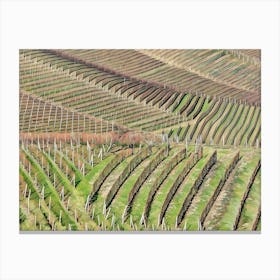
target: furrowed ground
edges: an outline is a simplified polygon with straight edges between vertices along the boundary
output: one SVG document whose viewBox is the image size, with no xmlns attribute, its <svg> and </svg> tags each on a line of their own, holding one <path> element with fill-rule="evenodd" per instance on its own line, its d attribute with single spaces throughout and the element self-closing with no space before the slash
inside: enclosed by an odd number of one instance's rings
<svg viewBox="0 0 280 280">
<path fill-rule="evenodd" d="M 20 201 L 19 218 L 21 231 L 38 230 L 48 231 L 52 230 L 133 231 L 196 231 L 200 230 L 243 231 L 261 230 L 261 109 L 260 54 L 258 50 L 20 50 L 19 71 L 19 128 L 20 132 L 19 159 L 20 163 L 19 178 L 19 195 Z"/>
</svg>

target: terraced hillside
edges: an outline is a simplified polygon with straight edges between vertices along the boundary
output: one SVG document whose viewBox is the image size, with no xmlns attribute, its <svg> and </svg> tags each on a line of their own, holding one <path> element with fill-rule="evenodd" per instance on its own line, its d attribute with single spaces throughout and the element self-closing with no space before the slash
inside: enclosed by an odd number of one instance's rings
<svg viewBox="0 0 280 280">
<path fill-rule="evenodd" d="M 21 225 L 21 230 L 178 230 L 254 230 L 260 219 L 260 199 L 260 181 L 259 152 L 246 149 L 222 149 L 210 147 L 198 147 L 190 146 L 186 149 L 183 145 L 172 145 L 168 152 L 165 144 L 155 146 L 150 149 L 141 147 L 113 152 L 106 152 L 102 160 L 97 155 L 97 146 L 81 144 L 74 147 L 67 143 L 44 143 L 40 142 L 30 144 L 22 143 L 20 149 L 20 211 L 23 218 Z M 258 199 L 252 200 L 255 195 Z"/>
<path fill-rule="evenodd" d="M 123 231 L 154 230 L 191 231 L 204 230 L 243 231 L 260 230 L 261 226 L 261 151 L 261 64 L 260 51 L 255 50 L 35 50 L 20 50 L 19 63 L 19 121 L 20 143 L 19 147 L 20 173 L 19 177 L 20 219 L 20 230 L 62 230 Z"/>
<path fill-rule="evenodd" d="M 149 72 L 151 67 L 160 77 L 162 73 L 157 71 L 157 64 L 163 62 L 141 60 L 132 50 L 122 51 L 113 50 L 111 56 L 107 55 L 103 66 L 98 65 L 104 60 L 95 62 L 92 58 L 105 56 L 110 51 L 84 51 L 22 50 L 20 57 L 20 86 L 21 90 L 20 109 L 20 130 L 26 132 L 31 132 L 32 122 L 37 122 L 33 128 L 34 132 L 46 132 L 46 123 L 49 130 L 63 132 L 73 132 L 83 131 L 97 133 L 101 130 L 105 132 L 121 129 L 121 131 L 136 130 L 161 133 L 163 130 L 178 141 L 186 141 L 194 143 L 201 136 L 203 143 L 212 144 L 253 146 L 261 144 L 260 117 L 261 110 L 259 102 L 260 95 L 258 94 L 258 101 L 248 101 L 247 97 L 254 96 L 250 93 L 242 93 L 247 98 L 241 98 L 241 92 L 237 96 L 221 93 L 214 83 L 215 94 L 201 90 L 210 88 L 206 84 L 205 88 L 196 87 L 196 92 L 192 89 L 179 90 L 171 84 L 159 82 L 155 79 L 144 80 L 134 76 L 136 72 L 141 72 L 143 67 Z M 125 74 L 116 70 L 120 57 L 120 53 L 127 55 L 126 68 Z M 242 64 L 248 71 L 237 77 L 246 85 L 249 78 L 246 74 L 252 66 L 245 66 L 232 55 L 234 63 Z M 252 83 L 257 79 L 259 71 L 255 71 Z M 177 74 L 171 74 L 167 71 L 168 76 L 178 77 Z M 179 76 L 182 81 L 187 81 L 184 77 Z M 229 72 L 233 75 L 235 67 Z M 128 67 L 130 60 L 132 65 Z M 135 67 L 138 71 L 132 71 Z M 231 74 L 227 74 L 227 79 Z M 112 62 L 118 58 L 116 62 Z"/>
</svg>

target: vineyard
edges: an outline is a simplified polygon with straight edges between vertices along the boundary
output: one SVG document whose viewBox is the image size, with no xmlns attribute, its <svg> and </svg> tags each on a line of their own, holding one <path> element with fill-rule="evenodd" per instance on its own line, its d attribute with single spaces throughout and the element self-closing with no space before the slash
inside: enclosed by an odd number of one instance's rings
<svg viewBox="0 0 280 280">
<path fill-rule="evenodd" d="M 261 55 L 259 50 L 116 50 L 67 50 L 42 50 L 21 49 L 19 53 L 19 206 L 20 231 L 261 231 Z"/>
</svg>

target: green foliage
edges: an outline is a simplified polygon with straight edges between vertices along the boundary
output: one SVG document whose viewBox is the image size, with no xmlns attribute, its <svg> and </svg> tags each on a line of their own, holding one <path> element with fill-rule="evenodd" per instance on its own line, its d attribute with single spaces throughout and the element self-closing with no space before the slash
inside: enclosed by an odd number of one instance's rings
<svg viewBox="0 0 280 280">
<path fill-rule="evenodd" d="M 26 151 L 24 151 L 25 154 L 27 158 L 30 162 L 32 166 L 32 167 L 37 174 L 38 179 L 41 185 L 41 187 L 45 186 L 45 199 L 51 197 L 52 202 L 51 207 L 52 211 L 54 212 L 57 217 L 59 217 L 60 213 L 61 210 L 62 212 L 62 224 L 66 226 L 67 228 L 69 224 L 73 230 L 77 230 L 78 228 L 76 223 L 66 210 L 61 201 L 58 194 L 46 175 L 44 171 L 33 157 Z"/>
<path fill-rule="evenodd" d="M 27 150 L 20 150 L 30 164 L 30 173 L 25 169 L 26 163 L 20 165 L 20 174 L 22 179 L 27 186 L 27 193 L 31 192 L 30 203 L 31 209 L 29 217 L 24 211 L 24 206 L 19 210 L 21 229 L 26 230 L 38 229 L 39 223 L 42 230 L 50 230 L 54 226 L 48 221 L 49 213 L 55 219 L 55 229 L 67 230 L 70 223 L 72 230 L 84 230 L 86 226 L 91 230 L 162 230 L 173 229 L 180 230 L 184 228 L 191 230 L 198 230 L 198 220 L 203 221 L 204 212 L 214 209 L 214 202 L 228 179 L 234 165 L 240 157 L 240 154 L 227 149 L 217 149 L 217 155 L 212 147 L 203 147 L 204 154 L 201 159 L 194 157 L 194 146 L 189 143 L 187 158 L 184 145 L 171 144 L 171 148 L 168 156 L 165 146 L 154 147 L 151 151 L 146 147 L 142 147 L 141 152 L 133 155 L 119 151 L 115 154 L 110 154 L 92 168 L 85 176 L 81 176 L 81 181 L 76 187 L 69 181 L 65 172 L 65 168 L 61 169 L 47 153 L 31 147 Z M 253 173 L 254 165 L 259 158 L 259 153 L 249 149 L 241 151 L 249 163 L 243 168 L 243 173 L 233 173 L 235 184 L 238 186 L 231 195 L 231 203 L 222 207 L 223 215 L 215 220 L 217 230 L 231 229 L 240 210 L 240 203 L 244 204 L 240 217 L 240 223 L 238 230 L 260 227 L 258 223 L 260 219 L 257 215 L 260 203 L 249 203 L 250 196 L 255 197 L 258 202 L 261 196 L 256 194 L 259 187 L 252 186 L 252 193 L 245 193 L 246 185 Z M 56 185 L 63 186 L 66 191 L 64 195 L 72 200 L 69 206 L 66 210 L 66 199 L 62 203 L 59 191 L 52 184 L 47 174 L 46 164 L 50 167 L 50 176 L 56 175 Z M 87 200 L 97 184 L 102 191 L 96 191 L 100 197 L 96 200 Z M 43 186 L 45 191 L 40 210 L 36 208 Z M 213 170 L 209 172 L 211 164 L 215 163 L 216 157 L 221 158 L 217 161 Z M 45 161 L 37 162 L 43 154 Z M 37 226 L 33 224 L 35 215 L 37 219 Z M 106 199 L 105 213 L 103 206 L 104 199 Z M 47 206 L 51 197 L 51 209 Z M 61 212 L 61 224 L 57 223 Z M 26 197 L 20 201 L 27 203 Z M 158 227 L 157 222 L 163 223 Z M 175 226 L 177 220 L 179 226 Z M 37 179 L 33 179 L 35 175 Z"/>
</svg>

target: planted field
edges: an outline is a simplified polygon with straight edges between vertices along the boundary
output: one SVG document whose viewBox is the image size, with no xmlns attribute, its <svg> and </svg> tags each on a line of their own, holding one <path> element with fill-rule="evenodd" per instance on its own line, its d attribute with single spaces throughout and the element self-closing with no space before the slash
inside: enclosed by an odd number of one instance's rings
<svg viewBox="0 0 280 280">
<path fill-rule="evenodd" d="M 19 67 L 19 130 L 20 134 L 19 153 L 19 189 L 20 207 L 19 211 L 20 231 L 66 231 L 200 231 L 244 231 L 261 230 L 261 152 L 260 55 L 257 50 L 30 50 L 20 50 Z"/>
<path fill-rule="evenodd" d="M 244 149 L 229 150 L 209 147 L 200 147 L 197 152 L 193 146 L 187 148 L 187 153 L 184 146 L 171 145 L 169 152 L 165 144 L 154 147 L 150 150 L 140 147 L 124 150 L 114 153 L 106 152 L 102 160 L 97 156 L 96 146 L 92 145 L 88 147 L 84 144 L 74 147 L 67 143 L 61 143 L 57 144 L 49 143 L 44 146 L 38 143 L 28 144 L 22 144 L 20 150 L 20 211 L 25 218 L 21 225 L 21 229 L 38 230 L 48 227 L 52 229 L 95 230 L 198 230 L 202 220 L 202 214 L 208 204 L 219 187 L 219 180 L 225 178 L 226 170 L 238 152 L 240 153 L 237 165 L 233 167 L 230 177 L 226 178 L 224 183 L 209 210 L 203 224 L 205 230 L 210 230 L 214 227 L 221 230 L 233 230 L 237 219 L 237 229 L 250 230 L 258 214 L 257 210 L 259 206 L 259 170 L 255 175 L 254 171 L 259 159 L 259 151 L 251 151 Z M 255 196 L 258 200 L 253 202 Z"/>
</svg>

